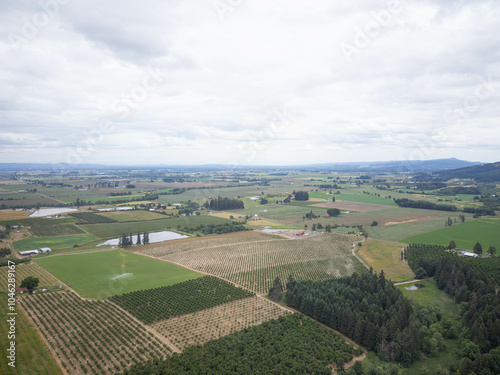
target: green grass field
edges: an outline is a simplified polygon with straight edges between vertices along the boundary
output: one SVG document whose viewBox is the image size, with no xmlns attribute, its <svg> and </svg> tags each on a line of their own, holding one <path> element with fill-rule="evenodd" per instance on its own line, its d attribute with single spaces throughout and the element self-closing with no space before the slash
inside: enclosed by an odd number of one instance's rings
<svg viewBox="0 0 500 375">
<path fill-rule="evenodd" d="M 100 299 L 129 292 L 170 285 L 204 276 L 196 272 L 191 271 L 173 264 L 121 250 L 112 250 L 87 253 L 54 256 L 37 259 L 34 261 L 61 280 L 70 285 L 78 293 L 84 298 Z"/>
<path fill-rule="evenodd" d="M 439 230 L 406 238 L 401 242 L 410 243 L 435 244 L 447 246 L 451 240 L 455 241 L 457 248 L 472 250 L 476 242 L 481 243 L 484 253 L 491 246 L 495 246 L 498 250 L 500 247 L 500 219 L 496 218 L 485 218 L 474 220 L 460 224 L 456 224 Z"/>
<path fill-rule="evenodd" d="M 369 237 L 378 240 L 395 241 L 399 242 L 409 237 L 445 228 L 445 223 L 444 219 L 434 219 L 436 220 L 431 220 L 399 224 L 385 225 L 381 225 L 373 227 L 365 227 L 365 231 L 368 233 Z"/>
<path fill-rule="evenodd" d="M 404 245 L 387 242 L 378 241 L 367 239 L 357 253 L 376 271 L 379 272 L 383 269 L 387 279 L 388 278 L 395 282 L 410 280 L 414 278 L 414 274 L 408 266 L 401 261 L 401 250 Z"/>
<path fill-rule="evenodd" d="M 391 194 L 391 192 L 386 192 L 382 191 L 378 193 L 380 193 L 381 197 L 365 194 L 357 194 L 357 193 L 341 191 L 341 194 L 335 195 L 336 201 L 347 201 L 376 204 L 391 206 L 398 206 L 392 199 L 387 199 L 383 197 Z M 319 198 L 328 199 L 328 202 L 332 200 L 332 195 L 326 195 L 326 192 L 314 192 L 310 193 L 310 197 L 315 198 Z M 335 189 L 332 190 L 335 191 Z"/>
<path fill-rule="evenodd" d="M 31 250 L 35 249 L 39 249 L 42 247 L 49 247 L 54 250 L 69 248 L 76 244 L 80 246 L 87 243 L 91 242 L 95 240 L 94 236 L 87 234 L 82 235 L 67 236 L 47 237 L 35 237 L 23 239 L 18 241 L 14 242 L 14 246 L 17 251 Z"/>
<path fill-rule="evenodd" d="M 440 308 L 447 317 L 453 320 L 460 315 L 460 308 L 447 293 L 437 288 L 436 281 L 433 278 L 413 283 L 400 285 L 396 286 L 404 293 L 402 294 L 414 303 L 426 306 L 431 305 L 435 307 Z M 426 287 L 413 291 L 406 290 L 406 288 L 415 284 L 420 284 Z"/>
<path fill-rule="evenodd" d="M 63 373 L 57 366 L 48 349 L 39 337 L 35 329 L 18 308 L 16 319 L 16 337 L 14 341 L 16 342 L 16 368 L 8 366 L 6 355 L 9 341 L 7 334 L 9 327 L 5 317 L 0 318 L 0 332 L 2 332 L 0 339 L 0 349 L 2 358 L 0 361 L 0 369 L 4 375 L 22 375 L 26 374 L 41 375 L 58 375 Z M 0 311 L 7 312 L 7 298 L 5 294 L 0 294 Z"/>
<path fill-rule="evenodd" d="M 167 216 L 153 212 L 142 210 L 131 210 L 129 211 L 123 211 L 107 212 L 99 213 L 99 215 L 107 217 L 115 220 L 119 222 L 141 221 L 145 221 L 159 219 L 163 219 Z M 175 210 L 169 210 L 169 213 L 173 213 Z"/>
<path fill-rule="evenodd" d="M 130 200 L 131 202 L 132 198 L 135 198 L 141 197 L 144 195 L 125 195 L 121 196 L 88 196 L 80 197 L 80 196 L 72 198 L 61 198 L 57 199 L 59 200 L 66 203 L 74 203 L 76 202 L 78 198 L 87 202 L 95 203 L 97 201 L 103 201 L 112 202 L 110 203 L 117 201 Z"/>
<path fill-rule="evenodd" d="M 152 232 L 173 229 L 187 227 L 189 228 L 196 227 L 202 224 L 207 225 L 213 224 L 215 225 L 219 224 L 230 223 L 231 220 L 208 215 L 201 215 L 199 216 L 174 218 L 153 220 L 138 222 L 129 222 L 87 225 L 82 226 L 83 229 L 97 237 L 102 239 L 118 237 L 124 234 L 135 234 L 146 231 Z"/>
</svg>

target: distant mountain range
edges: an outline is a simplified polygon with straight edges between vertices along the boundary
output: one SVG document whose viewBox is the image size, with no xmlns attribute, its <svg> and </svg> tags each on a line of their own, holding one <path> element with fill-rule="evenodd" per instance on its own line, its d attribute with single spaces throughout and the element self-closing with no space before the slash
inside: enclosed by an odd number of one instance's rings
<svg viewBox="0 0 500 375">
<path fill-rule="evenodd" d="M 449 170 L 437 171 L 433 173 L 438 176 L 444 180 L 448 180 L 454 178 L 468 178 L 483 182 L 491 182 L 500 181 L 500 162 L 496 162 L 494 163 L 490 163 Z"/>
<path fill-rule="evenodd" d="M 154 170 L 165 169 L 179 171 L 237 170 L 280 170 L 287 171 L 291 170 L 320 171 L 361 172 L 431 172 L 475 166 L 481 166 L 480 162 L 472 162 L 461 160 L 454 158 L 440 159 L 416 161 L 389 161 L 367 162 L 322 163 L 316 164 L 277 166 L 247 165 L 241 165 L 233 166 L 222 164 L 188 165 L 118 165 L 84 164 L 46 163 L 0 163 L 0 171 L 6 171 L 40 170 L 45 171 L 98 170 Z"/>
</svg>

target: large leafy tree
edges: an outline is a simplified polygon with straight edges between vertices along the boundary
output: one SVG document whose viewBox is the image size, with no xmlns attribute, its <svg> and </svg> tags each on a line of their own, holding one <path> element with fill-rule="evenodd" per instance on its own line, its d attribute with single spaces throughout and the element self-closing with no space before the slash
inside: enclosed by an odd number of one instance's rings
<svg viewBox="0 0 500 375">
<path fill-rule="evenodd" d="M 31 276 L 29 276 L 22 280 L 20 287 L 22 287 L 20 288 L 26 287 L 31 295 L 32 291 L 33 293 L 34 288 L 36 288 L 37 287 L 39 283 L 39 279 L 35 277 Z"/>
</svg>

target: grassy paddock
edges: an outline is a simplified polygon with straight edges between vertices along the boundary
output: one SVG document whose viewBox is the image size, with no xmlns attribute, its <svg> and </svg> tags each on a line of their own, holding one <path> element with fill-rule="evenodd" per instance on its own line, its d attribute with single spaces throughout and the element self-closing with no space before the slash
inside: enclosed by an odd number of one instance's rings
<svg viewBox="0 0 500 375">
<path fill-rule="evenodd" d="M 388 278 L 396 282 L 410 280 L 414 278 L 414 274 L 408 266 L 401 261 L 401 250 L 403 246 L 402 244 L 398 244 L 367 239 L 357 253 L 376 271 L 379 272 L 383 269 L 387 279 Z"/>
<path fill-rule="evenodd" d="M 72 248 L 73 245 L 77 244 L 80 246 L 87 243 L 91 242 L 95 240 L 94 236 L 87 234 L 82 235 L 63 236 L 49 237 L 35 237 L 23 239 L 18 241 L 14 242 L 14 246 L 17 251 L 31 250 L 35 249 L 39 249 L 42 247 L 49 247 L 55 250 L 61 249 Z"/>
<path fill-rule="evenodd" d="M 200 277 L 200 274 L 172 264 L 125 251 L 119 250 L 106 251 L 46 257 L 34 260 L 41 266 L 66 283 L 82 296 L 86 298 L 99 299 L 134 291 L 170 285 Z"/>
<path fill-rule="evenodd" d="M 107 217 L 115 220 L 119 222 L 141 221 L 145 221 L 159 219 L 164 219 L 165 215 L 160 214 L 153 212 L 142 210 L 132 210 L 128 211 L 123 211 L 107 212 L 99 213 L 99 215 Z"/>
<path fill-rule="evenodd" d="M 402 241 L 406 243 L 414 243 L 448 245 L 451 240 L 455 241 L 457 248 L 472 250 L 477 241 L 483 246 L 483 252 L 486 252 L 490 246 L 494 246 L 500 250 L 500 236 L 497 234 L 500 233 L 500 219 L 496 218 L 484 218 L 482 219 L 477 219 L 467 222 L 461 224 L 457 224 L 427 233 L 409 237 Z"/>
</svg>

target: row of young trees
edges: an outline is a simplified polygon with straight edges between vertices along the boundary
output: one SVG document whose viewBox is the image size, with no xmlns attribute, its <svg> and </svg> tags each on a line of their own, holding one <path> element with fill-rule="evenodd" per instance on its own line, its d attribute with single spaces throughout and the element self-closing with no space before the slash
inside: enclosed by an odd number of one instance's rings
<svg viewBox="0 0 500 375">
<path fill-rule="evenodd" d="M 124 234 L 119 238 L 119 242 L 118 246 L 120 247 L 124 247 L 124 248 L 135 245 L 141 245 L 141 244 L 145 245 L 149 244 L 149 232 L 144 232 L 141 240 L 141 233 L 138 233 L 135 240 L 135 244 L 134 242 L 134 238 L 132 234 L 126 235 L 128 234 Z"/>
</svg>

